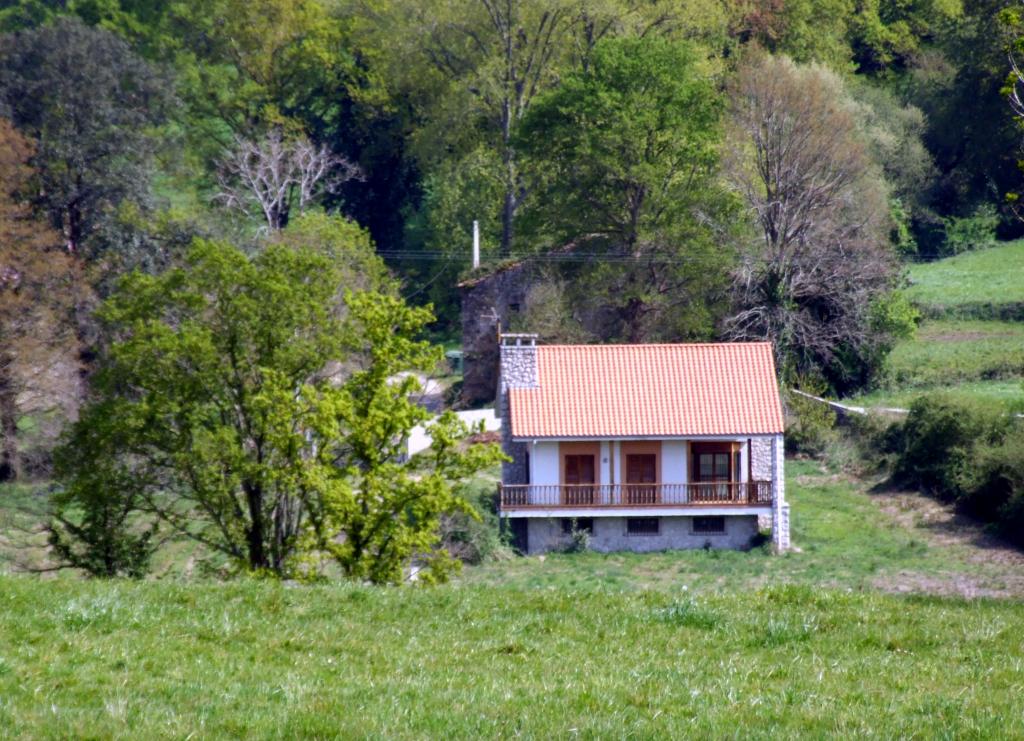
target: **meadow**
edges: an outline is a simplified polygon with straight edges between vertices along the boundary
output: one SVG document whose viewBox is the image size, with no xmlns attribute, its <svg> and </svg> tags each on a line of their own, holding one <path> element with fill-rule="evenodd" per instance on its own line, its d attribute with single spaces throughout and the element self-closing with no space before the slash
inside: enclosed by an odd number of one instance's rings
<svg viewBox="0 0 1024 741">
<path fill-rule="evenodd" d="M 934 262 L 914 264 L 909 269 L 909 286 L 907 293 L 909 299 L 930 311 L 938 313 L 955 313 L 961 311 L 983 313 L 982 307 L 1024 303 L 1024 282 L 1021 277 L 1024 266 L 1024 239 L 964 253 Z"/>
<path fill-rule="evenodd" d="M 452 584 L 431 588 L 379 588 L 347 583 L 304 585 L 254 580 L 163 579 L 138 582 L 0 575 L 0 725 L 9 737 L 458 737 L 768 737 L 787 736 L 1021 737 L 1024 712 L 1024 584 L 1020 562 L 998 558 L 963 533 L 950 540 L 941 519 L 896 493 L 868 491 L 854 480 L 811 463 L 790 462 L 788 484 L 794 515 L 794 541 L 801 551 L 777 557 L 764 550 L 508 557 L 468 569 Z"/>
<path fill-rule="evenodd" d="M 936 261 L 910 265 L 907 296 L 921 311 L 923 319 L 914 337 L 900 341 L 887 358 L 885 373 L 874 390 L 849 398 L 851 403 L 869 406 L 909 407 L 915 398 L 930 391 L 949 391 L 986 402 L 999 402 L 1010 408 L 1024 408 L 1024 279 L 1024 240 L 1001 244 Z"/>
</svg>

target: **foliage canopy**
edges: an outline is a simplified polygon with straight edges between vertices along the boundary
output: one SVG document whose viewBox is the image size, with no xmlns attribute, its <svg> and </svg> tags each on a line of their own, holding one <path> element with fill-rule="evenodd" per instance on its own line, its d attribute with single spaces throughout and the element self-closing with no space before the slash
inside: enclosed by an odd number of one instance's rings
<svg viewBox="0 0 1024 741">
<path fill-rule="evenodd" d="M 346 574 L 376 581 L 396 581 L 413 555 L 432 565 L 441 578 L 450 564 L 437 547 L 436 518 L 465 505 L 458 493 L 460 480 L 498 459 L 494 447 L 461 451 L 459 442 L 469 431 L 450 416 L 439 420 L 432 450 L 434 466 L 417 473 L 418 460 L 401 462 L 398 453 L 409 430 L 429 416 L 413 399 L 420 386 L 414 374 L 395 380 L 400 371 L 428 371 L 440 360 L 440 351 L 415 338 L 431 318 L 429 310 L 409 308 L 398 298 L 372 292 L 343 293 L 341 260 L 319 251 L 277 242 L 252 258 L 224 243 L 197 241 L 183 266 L 157 276 L 131 274 L 99 312 L 113 340 L 94 379 L 95 397 L 72 428 L 58 457 L 63 486 L 52 539 L 71 564 L 101 574 L 142 572 L 157 524 L 196 540 L 246 569 L 281 574 L 318 574 L 324 555 L 333 557 Z"/>
</svg>

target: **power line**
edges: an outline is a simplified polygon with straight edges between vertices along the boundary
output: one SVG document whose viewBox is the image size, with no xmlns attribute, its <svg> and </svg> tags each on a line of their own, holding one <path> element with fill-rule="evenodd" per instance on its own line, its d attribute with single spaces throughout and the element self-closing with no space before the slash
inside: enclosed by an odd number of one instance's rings
<svg viewBox="0 0 1024 741">
<path fill-rule="evenodd" d="M 696 262 L 704 262 L 706 258 L 682 255 L 661 257 L 656 255 L 640 256 L 619 255 L 590 252 L 566 252 L 558 253 L 516 254 L 496 259 L 502 262 L 533 262 L 554 263 L 599 261 L 605 263 L 628 264 L 684 264 Z M 377 251 L 377 255 L 384 259 L 423 261 L 431 262 L 438 261 L 469 264 L 470 260 L 467 256 L 439 251 L 395 250 Z M 920 264 L 936 262 L 946 258 L 939 256 L 914 256 L 901 258 L 901 262 L 906 263 Z"/>
</svg>

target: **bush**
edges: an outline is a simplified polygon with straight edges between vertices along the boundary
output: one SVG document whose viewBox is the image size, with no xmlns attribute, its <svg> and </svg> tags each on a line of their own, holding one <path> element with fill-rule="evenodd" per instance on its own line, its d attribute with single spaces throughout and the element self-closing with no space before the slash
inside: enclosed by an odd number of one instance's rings
<svg viewBox="0 0 1024 741">
<path fill-rule="evenodd" d="M 849 436 L 855 446 L 858 457 L 875 470 L 883 469 L 890 470 L 894 467 L 898 455 L 902 452 L 904 420 L 875 414 L 851 415 L 848 420 Z"/>
<path fill-rule="evenodd" d="M 577 519 L 573 518 L 571 525 L 571 529 L 569 535 L 569 540 L 567 544 L 564 548 L 564 553 L 582 553 L 588 551 L 590 547 L 590 532 L 585 529 L 578 528 Z"/>
<path fill-rule="evenodd" d="M 475 518 L 464 512 L 458 512 L 442 517 L 440 528 L 442 545 L 452 557 L 469 564 L 478 564 L 496 557 L 505 552 L 506 547 L 501 538 L 499 520 L 495 503 L 495 485 L 489 482 L 482 481 L 473 483 L 465 496 L 480 517 Z"/>
<path fill-rule="evenodd" d="M 947 499 L 956 498 L 959 492 L 958 484 L 974 461 L 974 447 L 999 440 L 1009 418 L 998 407 L 946 394 L 934 394 L 920 397 L 912 405 L 902 432 L 903 447 L 898 457 L 894 473 L 898 481 L 918 486 Z"/>
<path fill-rule="evenodd" d="M 918 487 L 957 504 L 958 508 L 993 525 L 997 531 L 1019 543 L 1024 543 L 1024 425 L 999 406 L 946 395 L 932 395 L 919 398 L 913 405 L 907 419 L 897 434 L 891 430 L 884 434 L 897 449 L 894 478 L 901 483 Z"/>
<path fill-rule="evenodd" d="M 807 398 L 799 394 L 787 391 L 784 396 L 787 416 L 785 443 L 788 452 L 818 456 L 822 454 L 835 437 L 834 429 L 836 420 L 836 413 L 826 404 Z M 797 379 L 797 386 L 806 393 L 818 396 L 827 393 L 827 386 L 819 378 L 803 377 Z"/>
<path fill-rule="evenodd" d="M 980 445 L 972 446 L 972 465 L 962 468 L 958 482 L 959 500 L 964 509 L 976 517 L 996 523 L 999 530 L 1020 540 L 1024 540 L 1024 430 L 1018 423 L 999 444 L 990 446 Z"/>
<path fill-rule="evenodd" d="M 995 207 L 990 204 L 982 204 L 974 210 L 971 216 L 961 218 L 953 217 L 944 220 L 945 226 L 945 239 L 944 250 L 945 254 L 952 255 L 975 249 L 986 247 L 994 243 L 996 239 L 996 232 L 1000 219 Z"/>
</svg>

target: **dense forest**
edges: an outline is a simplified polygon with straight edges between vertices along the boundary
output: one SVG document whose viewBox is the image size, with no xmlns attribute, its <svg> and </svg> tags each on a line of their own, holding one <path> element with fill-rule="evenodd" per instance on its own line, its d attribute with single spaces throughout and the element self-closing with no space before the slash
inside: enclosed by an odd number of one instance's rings
<svg viewBox="0 0 1024 741">
<path fill-rule="evenodd" d="M 0 3 L 0 399 L 5 477 L 16 476 L 77 405 L 110 337 L 95 311 L 132 271 L 157 276 L 182 267 L 196 239 L 229 243 L 250 257 L 279 244 L 306 245 L 343 263 L 345 288 L 382 287 L 413 305 L 432 305 L 431 340 L 455 343 L 459 333 L 459 281 L 469 277 L 472 222 L 481 224 L 483 262 L 477 276 L 525 260 L 534 267 L 525 302 L 512 324 L 551 341 L 612 342 L 767 339 L 775 341 L 780 373 L 835 392 L 870 386 L 894 340 L 912 330 L 916 313 L 899 292 L 908 261 L 933 259 L 1024 233 L 1018 215 L 1020 130 L 1006 90 L 1021 9 L 1005 0 L 542 0 L 209 0 L 25 0 Z"/>
</svg>

